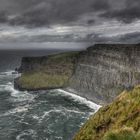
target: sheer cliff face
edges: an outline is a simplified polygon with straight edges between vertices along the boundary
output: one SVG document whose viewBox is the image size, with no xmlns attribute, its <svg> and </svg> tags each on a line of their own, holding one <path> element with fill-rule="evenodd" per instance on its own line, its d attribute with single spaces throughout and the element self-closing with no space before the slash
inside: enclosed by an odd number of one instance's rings
<svg viewBox="0 0 140 140">
<path fill-rule="evenodd" d="M 115 97 L 119 94 L 122 90 L 131 88 L 135 85 L 140 84 L 140 45 L 96 45 L 92 47 L 91 47 L 85 52 L 81 52 L 81 54 L 76 67 L 75 72 L 70 81 L 70 89 L 68 90 L 71 90 L 76 93 L 89 99 L 102 104 L 110 102 Z"/>
</svg>

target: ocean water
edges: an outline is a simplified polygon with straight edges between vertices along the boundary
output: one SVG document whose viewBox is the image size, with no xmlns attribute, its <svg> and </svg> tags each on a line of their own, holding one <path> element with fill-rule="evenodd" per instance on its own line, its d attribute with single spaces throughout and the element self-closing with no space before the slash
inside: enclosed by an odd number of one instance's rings
<svg viewBox="0 0 140 140">
<path fill-rule="evenodd" d="M 60 89 L 47 91 L 22 92 L 14 89 L 13 82 L 15 78 L 19 76 L 19 74 L 14 72 L 14 67 L 18 67 L 21 59 L 21 55 L 18 56 L 16 52 L 16 57 L 10 53 L 10 55 L 5 55 L 0 57 L 1 64 L 0 67 L 0 140 L 71 140 L 74 134 L 87 119 L 93 113 L 98 110 L 99 106 L 81 97 L 75 95 L 71 93 L 66 92 Z M 8 59 L 3 59 L 6 57 Z M 3 66 L 2 64 L 3 61 Z"/>
</svg>

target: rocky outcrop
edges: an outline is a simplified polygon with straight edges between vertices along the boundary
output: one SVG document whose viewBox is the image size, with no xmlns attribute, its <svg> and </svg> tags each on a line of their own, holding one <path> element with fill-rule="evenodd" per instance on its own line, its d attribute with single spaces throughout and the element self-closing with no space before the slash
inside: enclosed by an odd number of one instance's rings
<svg viewBox="0 0 140 140">
<path fill-rule="evenodd" d="M 75 72 L 71 79 L 69 83 L 70 91 L 75 92 L 75 93 L 101 104 L 104 104 L 112 101 L 119 93 L 125 89 L 127 89 L 131 88 L 135 85 L 140 84 L 140 45 L 127 45 L 119 44 L 115 45 L 109 44 L 111 45 L 105 44 L 99 44 L 94 46 L 87 49 L 87 51 L 81 52 L 78 62 L 76 66 Z"/>
<path fill-rule="evenodd" d="M 83 51 L 74 55 L 74 59 L 70 59 L 70 61 L 63 61 L 68 57 L 60 57 L 61 55 L 58 58 L 61 58 L 57 61 L 57 57 L 53 56 L 49 61 L 43 57 L 41 58 L 23 58 L 21 67 L 20 67 L 19 71 L 23 73 L 31 72 L 35 70 L 39 71 L 43 69 L 46 69 L 47 76 L 57 72 L 57 75 L 60 71 L 60 74 L 66 73 L 71 68 L 69 76 L 65 82 L 68 83 L 66 90 L 73 92 L 79 95 L 87 98 L 95 102 L 100 104 L 104 104 L 112 101 L 119 93 L 125 89 L 129 89 L 136 85 L 140 83 L 140 45 L 127 45 L 119 44 L 115 45 L 109 44 L 99 44 L 88 48 L 86 51 Z M 26 79 L 28 79 L 29 75 L 26 75 Z M 72 56 L 68 54 L 69 58 Z M 25 85 L 28 80 L 25 81 Z"/>
</svg>

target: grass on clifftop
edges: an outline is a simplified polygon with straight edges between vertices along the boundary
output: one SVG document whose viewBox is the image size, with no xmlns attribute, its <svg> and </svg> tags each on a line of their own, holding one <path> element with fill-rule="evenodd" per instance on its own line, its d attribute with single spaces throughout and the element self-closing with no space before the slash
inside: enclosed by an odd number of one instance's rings
<svg viewBox="0 0 140 140">
<path fill-rule="evenodd" d="M 22 88 L 27 89 L 34 89 L 49 88 L 56 88 L 63 87 L 66 82 L 67 82 L 68 78 L 68 76 L 64 75 L 57 75 L 59 74 L 53 75 L 49 75 L 44 73 L 38 72 L 34 73 L 27 73 L 22 75 L 19 79 L 18 83 L 23 86 L 22 87 Z"/>
<path fill-rule="evenodd" d="M 49 55 L 49 60 L 47 61 L 56 62 L 54 63 L 61 62 L 65 62 L 63 63 L 68 62 L 74 61 L 73 60 L 73 58 L 77 57 L 79 53 L 80 52 L 64 52 L 66 53 L 62 53 L 53 55 Z"/>
<path fill-rule="evenodd" d="M 129 91 L 125 91 L 120 94 L 112 103 L 106 106 L 101 108 L 97 113 L 90 117 L 90 118 L 82 127 L 77 133 L 74 137 L 73 140 L 140 140 L 140 134 L 139 136 L 140 130 L 140 87 L 138 86 L 133 89 L 134 90 Z"/>
<path fill-rule="evenodd" d="M 31 60 L 30 64 L 34 66 L 34 68 L 33 69 L 23 73 L 19 78 L 17 81 L 18 84 L 20 88 L 26 89 L 30 89 L 53 88 L 57 88 L 62 87 L 66 85 L 74 70 L 74 68 L 75 62 L 78 56 L 79 52 L 65 52 L 67 53 L 63 53 L 52 55 L 50 55 L 44 59 L 40 62 L 32 60 Z M 35 67 L 37 63 L 38 66 L 39 64 L 39 70 L 38 67 Z"/>
</svg>

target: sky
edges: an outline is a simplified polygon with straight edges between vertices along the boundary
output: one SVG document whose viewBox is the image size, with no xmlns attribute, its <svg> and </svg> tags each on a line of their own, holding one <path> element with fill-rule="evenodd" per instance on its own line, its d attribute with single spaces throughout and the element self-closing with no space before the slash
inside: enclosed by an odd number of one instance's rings
<svg viewBox="0 0 140 140">
<path fill-rule="evenodd" d="M 15 42 L 13 43 L 38 42 L 36 43 L 45 42 L 81 42 L 104 43 L 140 43 L 140 0 L 0 0 L 0 43 Z"/>
</svg>

